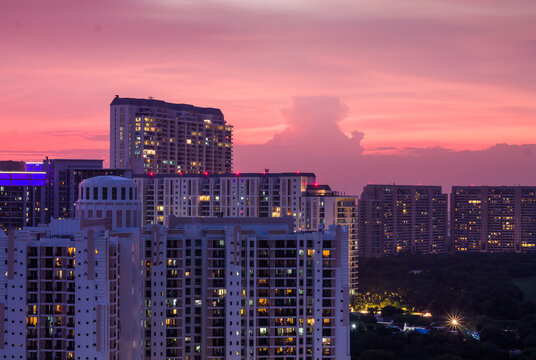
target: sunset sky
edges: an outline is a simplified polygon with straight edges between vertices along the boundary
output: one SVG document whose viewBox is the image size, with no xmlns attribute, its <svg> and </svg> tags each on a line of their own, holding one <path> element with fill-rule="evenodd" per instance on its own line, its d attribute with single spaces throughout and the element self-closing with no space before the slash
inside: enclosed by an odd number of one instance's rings
<svg viewBox="0 0 536 360">
<path fill-rule="evenodd" d="M 299 169 L 318 173 L 320 179 L 356 194 L 366 182 L 432 182 L 448 186 L 454 183 L 536 183 L 536 59 L 536 2 L 532 0 L 282 0 L 260 1 L 228 0 L 128 0 L 51 1 L 1 1 L 0 6 L 0 106 L 2 110 L 1 159 L 24 160 L 64 157 L 108 158 L 109 104 L 116 93 L 123 97 L 152 97 L 166 101 L 222 108 L 227 121 L 234 125 L 235 169 L 243 171 L 262 171 L 266 166 L 276 171 Z M 394 173 L 384 169 L 392 166 L 400 167 Z M 429 164 L 422 170 L 419 163 Z"/>
</svg>

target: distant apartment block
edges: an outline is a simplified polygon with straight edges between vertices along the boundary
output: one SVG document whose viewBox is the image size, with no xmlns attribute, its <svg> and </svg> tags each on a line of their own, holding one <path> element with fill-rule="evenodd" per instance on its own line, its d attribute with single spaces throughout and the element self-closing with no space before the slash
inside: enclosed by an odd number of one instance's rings
<svg viewBox="0 0 536 360">
<path fill-rule="evenodd" d="M 314 173 L 275 173 L 266 172 L 262 173 L 207 174 L 197 175 L 191 174 L 177 175 L 137 175 L 133 177 L 139 187 L 143 206 L 143 224 L 164 224 L 167 217 L 171 215 L 179 217 L 200 217 L 275 218 L 289 216 L 294 219 L 294 230 L 299 231 L 315 231 L 333 225 L 347 226 L 349 230 L 349 260 L 351 271 L 350 285 L 352 290 L 357 289 L 357 268 L 356 197 L 344 195 L 331 190 L 329 186 L 317 184 Z"/>
<path fill-rule="evenodd" d="M 377 257 L 400 254 L 416 254 L 439 253 L 447 251 L 447 194 L 443 194 L 440 186 L 373 185 L 366 185 L 358 203 L 358 246 L 360 256 L 369 257 Z"/>
<path fill-rule="evenodd" d="M 45 173 L 37 171 L 26 171 L 26 166 L 24 162 L 4 161 L 0 163 L 0 228 L 4 233 L 10 229 L 21 229 L 26 226 L 35 226 L 45 222 Z"/>
<path fill-rule="evenodd" d="M 536 187 L 532 186 L 453 186 L 451 197 L 451 241 L 453 250 L 461 252 L 478 252 L 482 251 L 495 252 L 517 252 L 536 251 Z"/>
<path fill-rule="evenodd" d="M 144 231 L 146 315 L 145 322 L 145 359 L 304 359 L 349 359 L 349 329 L 347 229 L 334 226 L 319 232 L 294 233 L 292 219 L 228 218 L 179 219 L 171 215 L 168 228 L 158 225 L 147 226 Z"/>
<path fill-rule="evenodd" d="M 227 123 L 221 110 L 214 108 L 204 108 L 183 104 L 176 104 L 150 99 L 121 98 L 116 96 L 110 106 L 110 167 L 115 168 L 130 168 L 137 174 L 150 173 L 161 174 L 192 173 L 228 173 L 232 171 L 232 126 Z"/>
<path fill-rule="evenodd" d="M 127 169 L 103 169 L 103 160 L 77 159 L 50 159 L 46 158 L 40 166 L 46 174 L 46 222 L 49 222 L 51 218 L 57 219 L 62 218 L 75 218 L 75 204 L 79 196 L 79 186 L 82 181 L 91 177 L 111 175 L 132 178 L 132 171 Z M 31 168 L 39 168 L 39 163 L 29 163 Z"/>
</svg>

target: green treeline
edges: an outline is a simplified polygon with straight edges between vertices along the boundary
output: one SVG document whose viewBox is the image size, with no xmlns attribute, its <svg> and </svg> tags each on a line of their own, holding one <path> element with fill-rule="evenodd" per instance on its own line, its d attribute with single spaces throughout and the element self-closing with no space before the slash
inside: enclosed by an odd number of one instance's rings
<svg viewBox="0 0 536 360">
<path fill-rule="evenodd" d="M 534 297 L 536 286 L 536 254 L 507 254 L 452 254 L 405 256 L 361 260 L 359 265 L 360 277 L 360 292 L 352 300 L 352 305 L 355 310 L 383 313 L 387 320 L 393 320 L 395 324 L 424 325 L 430 330 L 430 334 L 401 333 L 377 324 L 372 316 L 361 315 L 354 320 L 358 326 L 352 332 L 352 358 L 366 359 L 371 358 L 384 359 L 471 359 L 486 358 L 507 359 L 512 357 L 524 360 L 536 358 L 536 304 Z M 445 327 L 449 314 L 456 314 L 462 317 L 464 328 L 478 331 L 481 340 L 477 341 L 436 328 Z M 430 312 L 433 317 L 425 318 L 408 314 Z"/>
</svg>

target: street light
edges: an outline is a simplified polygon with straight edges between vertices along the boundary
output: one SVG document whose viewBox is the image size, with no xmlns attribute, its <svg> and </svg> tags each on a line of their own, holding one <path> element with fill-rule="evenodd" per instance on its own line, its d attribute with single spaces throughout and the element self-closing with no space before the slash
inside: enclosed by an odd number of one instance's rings
<svg viewBox="0 0 536 360">
<path fill-rule="evenodd" d="M 456 314 L 449 314 L 447 318 L 447 323 L 450 329 L 457 330 L 462 326 L 462 319 L 460 315 Z"/>
</svg>

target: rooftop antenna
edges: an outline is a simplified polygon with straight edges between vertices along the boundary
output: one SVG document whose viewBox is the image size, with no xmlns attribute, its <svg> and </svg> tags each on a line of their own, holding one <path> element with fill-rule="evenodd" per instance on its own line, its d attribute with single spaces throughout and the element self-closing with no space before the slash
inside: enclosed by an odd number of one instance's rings
<svg viewBox="0 0 536 360">
<path fill-rule="evenodd" d="M 151 96 L 148 97 L 149 100 L 153 100 L 154 98 Z"/>
</svg>

